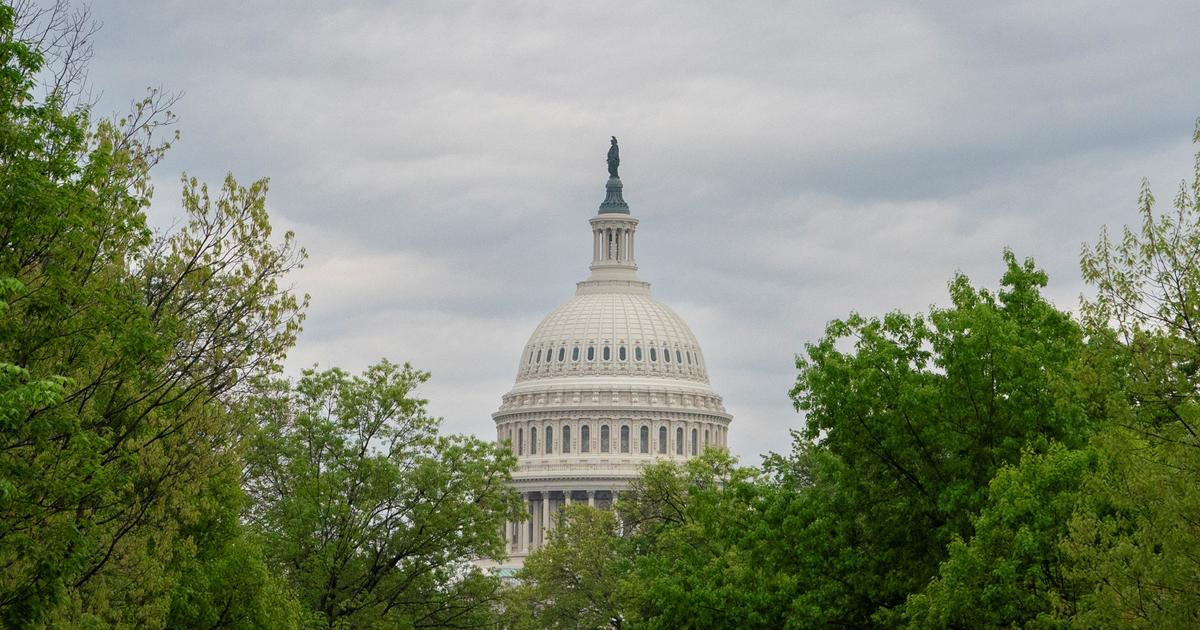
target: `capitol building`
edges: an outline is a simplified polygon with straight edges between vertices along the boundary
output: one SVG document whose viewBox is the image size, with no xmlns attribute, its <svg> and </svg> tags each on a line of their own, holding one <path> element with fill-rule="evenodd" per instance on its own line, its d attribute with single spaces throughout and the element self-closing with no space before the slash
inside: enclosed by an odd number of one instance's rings
<svg viewBox="0 0 1200 630">
<path fill-rule="evenodd" d="M 694 334 L 678 315 L 651 295 L 650 284 L 639 279 L 636 261 L 636 230 L 639 223 L 624 200 L 615 137 L 609 155 L 609 173 L 605 199 L 590 222 L 590 276 L 577 284 L 575 295 L 548 314 L 534 330 L 520 357 L 515 383 L 493 415 L 498 441 L 509 443 L 519 461 L 512 483 L 526 504 L 529 520 L 505 524 L 508 556 L 504 568 L 520 567 L 528 553 L 544 544 L 561 507 L 576 502 L 610 508 L 618 493 L 639 475 L 641 467 L 660 459 L 683 461 L 713 446 L 725 447 L 731 417 L 709 383 L 703 352 Z"/>
</svg>

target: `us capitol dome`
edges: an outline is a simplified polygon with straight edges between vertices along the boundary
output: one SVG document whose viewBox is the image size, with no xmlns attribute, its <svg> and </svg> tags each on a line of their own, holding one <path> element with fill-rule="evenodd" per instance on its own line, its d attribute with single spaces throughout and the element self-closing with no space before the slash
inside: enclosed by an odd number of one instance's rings
<svg viewBox="0 0 1200 630">
<path fill-rule="evenodd" d="M 528 553 L 544 544 L 562 506 L 578 501 L 607 509 L 646 464 L 659 460 L 684 461 L 713 446 L 726 447 L 730 416 L 709 383 L 703 352 L 694 334 L 680 316 L 652 296 L 649 283 L 639 280 L 635 255 L 637 222 L 623 199 L 616 140 L 612 139 L 605 199 L 591 221 L 591 276 L 577 284 L 575 295 L 548 314 L 534 330 L 520 356 L 514 387 L 503 396 L 499 410 L 492 414 L 499 442 L 508 442 L 519 460 L 512 482 L 526 504 L 530 520 L 505 524 L 509 569 L 521 566 Z"/>
</svg>

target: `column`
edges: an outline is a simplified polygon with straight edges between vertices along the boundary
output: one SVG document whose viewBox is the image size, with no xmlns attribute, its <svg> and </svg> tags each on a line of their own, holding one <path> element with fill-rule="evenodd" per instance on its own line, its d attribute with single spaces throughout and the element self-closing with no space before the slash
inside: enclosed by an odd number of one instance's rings
<svg viewBox="0 0 1200 630">
<path fill-rule="evenodd" d="M 589 507 L 595 507 L 595 490 L 588 490 L 587 493 L 588 503 Z"/>
<path fill-rule="evenodd" d="M 569 491 L 565 491 L 565 502 L 567 506 L 572 505 L 572 491 L 567 490 Z"/>
<path fill-rule="evenodd" d="M 523 518 L 520 522 L 516 524 L 518 528 L 518 533 L 517 550 L 523 553 L 527 551 L 528 546 L 527 525 L 528 521 Z M 521 496 L 522 502 L 526 512 L 528 513 L 529 507 L 529 502 L 526 494 L 522 492 Z"/>
<path fill-rule="evenodd" d="M 539 546 L 544 546 L 546 542 L 546 536 L 549 529 L 549 491 L 542 491 L 542 497 L 541 520 L 541 533 L 539 537 Z"/>
<path fill-rule="evenodd" d="M 506 552 L 511 551 L 512 547 L 512 536 L 511 538 L 512 524 L 507 518 L 502 527 Z"/>
</svg>

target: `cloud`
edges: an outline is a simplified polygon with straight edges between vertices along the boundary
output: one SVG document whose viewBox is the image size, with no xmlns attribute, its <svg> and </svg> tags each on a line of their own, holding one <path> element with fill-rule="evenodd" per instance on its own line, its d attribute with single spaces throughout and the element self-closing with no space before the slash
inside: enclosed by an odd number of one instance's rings
<svg viewBox="0 0 1200 630">
<path fill-rule="evenodd" d="M 785 394 L 794 378 L 792 355 L 820 334 L 826 321 L 850 312 L 914 311 L 945 301 L 945 283 L 960 269 L 981 284 L 996 285 L 1003 246 L 1037 259 L 1051 274 L 1050 296 L 1069 309 L 1082 287 L 1076 261 L 1080 243 L 1094 239 L 1100 225 L 1130 222 L 1140 179 L 1149 175 L 1164 200 L 1190 171 L 1192 121 L 1199 112 L 1188 88 L 1200 83 L 1194 2 L 925 4 L 881 7 L 871 3 L 621 3 L 257 2 L 168 0 L 94 5 L 105 26 L 98 39 L 91 78 L 104 92 L 101 111 L 119 110 L 148 84 L 180 90 L 183 139 L 158 169 L 155 223 L 169 223 L 180 169 L 216 182 L 230 169 L 242 180 L 271 176 L 271 216 L 294 229 L 313 257 L 296 282 L 313 296 L 312 312 L 290 362 L 292 370 L 316 362 L 358 369 L 385 355 L 434 372 L 425 393 L 453 429 L 492 435 L 491 413 L 513 381 L 518 352 L 540 318 L 569 296 L 591 258 L 588 220 L 602 197 L 608 135 L 621 137 L 626 197 L 640 220 L 638 261 L 658 296 L 686 317 L 704 345 L 714 384 L 736 416 L 730 444 L 748 461 L 781 444 L 800 422 Z"/>
</svg>

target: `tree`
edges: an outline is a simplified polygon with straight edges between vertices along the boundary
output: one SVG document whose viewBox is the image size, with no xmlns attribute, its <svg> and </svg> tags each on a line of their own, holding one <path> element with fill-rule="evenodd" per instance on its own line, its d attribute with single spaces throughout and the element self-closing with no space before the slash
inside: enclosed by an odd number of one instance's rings
<svg viewBox="0 0 1200 630">
<path fill-rule="evenodd" d="M 0 316 L 0 624 L 17 627 L 41 623 L 163 626 L 179 576 L 198 550 L 189 533 L 217 507 L 203 499 L 226 469 L 238 470 L 238 441 L 246 420 L 234 410 L 238 393 L 247 380 L 276 370 L 299 329 L 304 303 L 279 283 L 303 258 L 289 234 L 273 242 L 265 207 L 266 181 L 243 187 L 229 177 L 215 199 L 200 182 L 185 179 L 183 206 L 189 217 L 178 231 L 155 235 L 146 227 L 145 210 L 152 194 L 149 171 L 169 147 L 155 133 L 172 122 L 170 98 L 154 91 L 123 120 L 91 122 L 86 106 L 67 106 L 79 69 L 46 68 L 46 58 L 69 64 L 83 63 L 75 53 L 53 47 L 60 30 L 35 31 L 40 39 L 23 40 L 12 6 L 0 6 L 0 300 L 4 302 Z M 41 101 L 32 92 L 46 71 L 56 84 Z"/>
<path fill-rule="evenodd" d="M 327 627 L 364 626 L 381 623 L 403 627 L 468 627 L 487 619 L 498 602 L 498 580 L 484 575 L 470 563 L 477 558 L 497 558 L 503 555 L 502 525 L 521 510 L 517 495 L 507 485 L 516 460 L 509 449 L 468 437 L 438 435 L 439 420 L 425 415 L 426 401 L 412 397 L 412 392 L 429 374 L 384 361 L 353 377 L 338 369 L 305 372 L 297 382 L 278 381 L 266 387 L 256 409 L 263 423 L 248 454 L 247 487 L 251 500 L 250 521 L 261 534 L 268 559 L 284 575 L 301 600 Z"/>
<path fill-rule="evenodd" d="M 1150 628 L 1200 625 L 1200 561 L 1195 552 L 1200 532 L 1200 406 L 1200 152 L 1195 158 L 1193 182 L 1182 182 L 1170 213 L 1156 213 L 1154 196 L 1145 181 L 1139 198 L 1140 230 L 1126 228 L 1116 244 L 1102 231 L 1098 244 L 1084 248 L 1081 264 L 1084 278 L 1097 288 L 1096 298 L 1084 303 L 1083 316 L 1089 331 L 1107 342 L 1114 362 L 1122 368 L 1121 406 L 1113 406 L 1103 444 L 1116 461 L 1111 473 L 1092 482 L 1087 503 L 1073 515 L 1064 549 L 1073 562 L 1073 575 L 1093 586 L 1085 598 L 1078 618 L 1083 624 Z M 1200 144 L 1200 121 L 1192 139 Z"/>
<path fill-rule="evenodd" d="M 619 534 L 618 521 L 614 512 L 578 504 L 564 507 L 546 545 L 534 551 L 526 558 L 523 569 L 517 575 L 517 584 L 506 596 L 506 625 L 515 628 L 620 628 L 623 624 L 621 585 L 627 569 L 627 546 Z"/>
<path fill-rule="evenodd" d="M 823 339 L 806 347 L 807 357 L 797 359 L 799 374 L 792 395 L 797 408 L 806 412 L 805 436 L 829 455 L 819 458 L 818 481 L 791 522 L 809 535 L 794 560 L 804 587 L 792 605 L 820 624 L 900 624 L 898 613 L 908 595 L 920 591 L 946 557 L 946 548 L 954 539 L 971 537 L 973 516 L 985 505 L 989 482 L 1000 467 L 1016 462 L 1024 451 L 1042 452 L 1054 441 L 1077 447 L 1090 435 L 1093 425 L 1075 391 L 1072 368 L 1083 348 L 1080 326 L 1040 296 L 1048 278 L 1028 260 L 1021 264 L 1006 250 L 1006 270 L 999 293 L 973 288 L 962 274 L 950 283 L 951 308 L 933 309 L 928 316 L 893 313 L 877 319 L 856 315 L 830 324 Z M 805 549 L 823 549 L 825 558 L 815 559 Z"/>
<path fill-rule="evenodd" d="M 921 593 L 910 596 L 904 613 L 911 628 L 933 628 L 1068 627 L 1068 620 L 1076 614 L 1085 583 L 1074 578 L 1069 560 L 1060 547 L 1069 521 L 1086 494 L 1086 485 L 1104 469 L 1102 452 L 1093 447 L 1073 450 L 1056 443 L 1046 453 L 1027 453 L 1016 466 L 1003 467 L 989 485 L 987 504 L 974 521 L 973 534 L 968 542 L 957 536 L 949 545 L 948 557 L 940 566 L 939 573 Z"/>
</svg>

